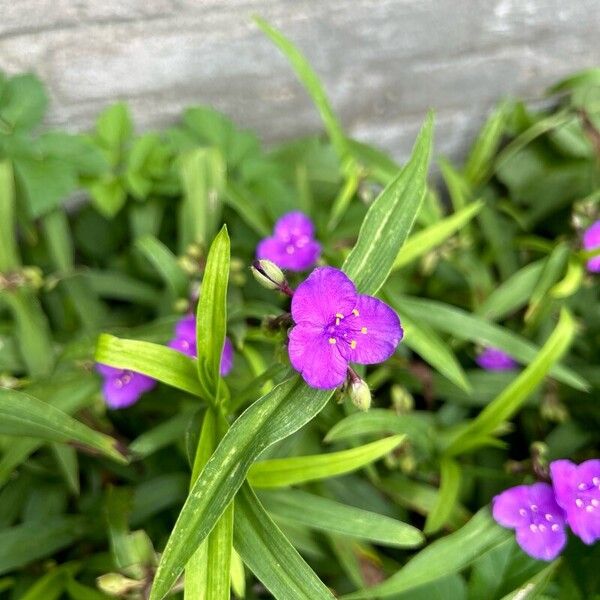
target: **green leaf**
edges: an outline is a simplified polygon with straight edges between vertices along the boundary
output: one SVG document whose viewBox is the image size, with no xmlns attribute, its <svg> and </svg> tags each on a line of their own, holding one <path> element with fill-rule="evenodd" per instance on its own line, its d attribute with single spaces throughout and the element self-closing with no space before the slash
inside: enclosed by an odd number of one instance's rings
<svg viewBox="0 0 600 600">
<path fill-rule="evenodd" d="M 96 132 L 99 140 L 103 147 L 111 151 L 111 154 L 118 156 L 122 147 L 130 138 L 133 132 L 133 126 L 128 107 L 124 102 L 118 102 L 110 106 L 100 113 L 96 123 Z"/>
<path fill-rule="evenodd" d="M 66 590 L 71 600 L 110 600 L 111 597 L 96 589 L 83 585 L 74 579 L 70 579 L 67 581 Z"/>
<path fill-rule="evenodd" d="M 460 466 L 457 462 L 450 458 L 442 457 L 440 461 L 440 485 L 439 492 L 436 503 L 427 517 L 424 529 L 424 532 L 428 535 L 435 533 L 441 529 L 448 521 L 457 503 L 459 495 L 461 482 L 461 471 Z"/>
<path fill-rule="evenodd" d="M 478 186 L 486 180 L 492 171 L 495 158 L 504 132 L 509 111 L 509 107 L 508 103 L 501 103 L 490 116 L 481 130 L 468 156 L 464 169 L 464 175 L 468 182 L 474 187 Z"/>
<path fill-rule="evenodd" d="M 388 546 L 403 547 L 414 547 L 422 544 L 424 540 L 422 533 L 415 527 L 383 515 L 344 504 L 312 494 L 297 490 L 267 491 L 260 496 L 268 511 L 279 517 L 299 523 L 320 531 L 331 532 Z"/>
<path fill-rule="evenodd" d="M 227 227 L 224 226 L 211 244 L 202 281 L 201 295 L 198 304 L 196 322 L 197 360 L 199 381 L 204 391 L 204 395 L 215 403 L 218 401 L 221 358 L 225 341 L 227 322 L 227 291 L 229 278 L 230 256 L 230 245 Z"/>
<path fill-rule="evenodd" d="M 425 323 L 408 318 L 405 313 L 402 317 L 402 325 L 404 332 L 403 343 L 456 385 L 467 393 L 471 393 L 471 386 L 456 356 L 448 344 L 430 327 Z"/>
<path fill-rule="evenodd" d="M 331 106 L 321 83 L 318 77 L 308 62 L 298 49 L 280 32 L 262 19 L 255 17 L 255 21 L 262 31 L 274 42 L 289 61 L 298 78 L 309 94 L 319 112 L 332 144 L 341 160 L 345 159 L 349 153 L 348 143 L 342 127 Z"/>
<path fill-rule="evenodd" d="M 93 291 L 101 297 L 131 302 L 145 306 L 152 306 L 156 305 L 159 297 L 159 292 L 155 287 L 118 271 L 104 270 L 103 271 L 90 269 L 85 271 L 82 275 L 86 284 L 90 286 Z"/>
<path fill-rule="evenodd" d="M 396 435 L 360 446 L 346 450 L 324 454 L 265 460 L 252 464 L 248 474 L 248 479 L 251 485 L 259 488 L 282 487 L 300 484 L 350 473 L 367 465 L 387 455 L 406 439 L 404 435 Z"/>
<path fill-rule="evenodd" d="M 0 273 L 5 273 L 18 267 L 20 262 L 18 253 L 16 237 L 15 202 L 15 195 L 13 173 L 10 161 L 0 161 Z"/>
<path fill-rule="evenodd" d="M 401 297 L 388 295 L 391 304 L 399 313 L 401 317 L 405 311 L 413 320 L 419 320 L 427 323 L 435 329 L 449 334 L 458 339 L 470 341 L 477 344 L 499 348 L 521 362 L 529 362 L 534 359 L 539 349 L 535 345 L 516 334 L 456 307 L 433 300 L 403 296 Z M 588 389 L 588 384 L 582 377 L 568 368 L 561 365 L 554 365 L 550 371 L 550 375 L 576 389 L 584 391 Z"/>
<path fill-rule="evenodd" d="M 45 113 L 48 101 L 44 87 L 40 80 L 33 74 L 24 74 L 11 77 L 1 91 L 0 100 L 0 119 L 10 126 L 11 130 L 27 130 L 31 129 L 40 123 Z"/>
<path fill-rule="evenodd" d="M 249 486 L 245 484 L 236 496 L 235 507 L 236 518 L 234 532 L 235 547 L 245 563 L 277 600 L 333 600 L 334 596 L 302 558 L 283 534 L 273 522 L 256 497 Z"/>
<path fill-rule="evenodd" d="M 503 596 L 501 600 L 532 600 L 539 598 L 555 574 L 562 560 L 557 559 L 528 580 L 528 581 L 512 592 Z"/>
<path fill-rule="evenodd" d="M 4 301 L 10 307 L 15 323 L 15 336 L 18 342 L 22 359 L 31 375 L 36 376 L 46 375 L 50 373 L 54 364 L 54 355 L 49 324 L 38 300 L 29 289 L 20 289 L 13 291 L 0 292 L 0 301 Z"/>
<path fill-rule="evenodd" d="M 488 509 L 484 508 L 474 515 L 466 525 L 456 532 L 437 540 L 408 561 L 398 572 L 384 582 L 364 590 L 344 596 L 342 600 L 356 600 L 376 597 L 381 598 L 395 597 L 399 594 L 461 571 L 486 552 L 511 539 L 512 532 L 498 526 L 491 517 Z"/>
<path fill-rule="evenodd" d="M 392 268 L 397 255 L 408 236 L 421 206 L 426 190 L 426 179 L 433 134 L 433 116 L 430 112 L 416 140 L 411 158 L 394 180 L 390 182 L 369 209 L 362 223 L 357 242 L 344 263 L 343 269 L 362 293 L 375 294 L 385 282 Z"/>
<path fill-rule="evenodd" d="M 225 185 L 226 169 L 222 154 L 217 148 L 197 148 L 182 155 L 179 160 L 181 181 L 183 186 L 184 197 L 180 210 L 180 248 L 183 253 L 191 243 L 200 244 L 203 248 L 207 247 L 210 241 L 214 236 L 221 221 L 222 204 L 221 197 Z"/>
<path fill-rule="evenodd" d="M 428 452 L 432 450 L 432 437 L 434 432 L 431 421 L 431 415 L 427 413 L 415 413 L 399 415 L 391 410 L 372 408 L 366 412 L 355 412 L 338 421 L 330 430 L 325 437 L 326 442 L 345 440 L 367 435 L 404 434 L 416 446 L 422 448 Z"/>
<path fill-rule="evenodd" d="M 50 446 L 56 460 L 58 466 L 68 487 L 73 494 L 78 495 L 80 491 L 79 476 L 79 468 L 78 459 L 76 451 L 73 447 L 63 445 L 53 442 Z"/>
<path fill-rule="evenodd" d="M 139 372 L 171 386 L 182 390 L 194 395 L 201 396 L 203 391 L 198 381 L 196 365 L 196 361 L 173 349 L 158 344 L 141 341 L 123 339 L 107 334 L 101 334 L 98 339 L 95 357 L 97 362 L 121 369 L 127 369 Z"/>
<path fill-rule="evenodd" d="M 511 313 L 518 310 L 525 305 L 530 297 L 542 271 L 545 261 L 541 260 L 527 265 L 515 273 L 508 279 L 503 282 L 496 288 L 491 293 L 478 308 L 478 313 L 486 319 L 497 320 L 507 316 Z"/>
<path fill-rule="evenodd" d="M 563 308 L 557 326 L 535 358 L 525 370 L 494 400 L 469 424 L 463 429 L 446 450 L 448 457 L 473 449 L 479 445 L 478 441 L 483 437 L 492 435 L 502 423 L 511 418 L 521 407 L 533 391 L 551 371 L 551 367 L 559 360 L 569 347 L 574 337 L 576 329 L 576 324 L 569 312 Z"/>
<path fill-rule="evenodd" d="M 63 566 L 54 568 L 40 578 L 31 586 L 27 590 L 20 598 L 20 600 L 55 600 L 61 597 L 66 585 L 69 575 L 77 570 L 77 565 L 72 564 L 68 564 Z"/>
<path fill-rule="evenodd" d="M 232 181 L 228 181 L 225 193 L 225 202 L 234 209 L 241 218 L 261 237 L 268 237 L 271 233 L 271 228 L 263 212 L 262 207 L 251 198 L 246 190 Z"/>
<path fill-rule="evenodd" d="M 188 287 L 188 277 L 179 264 L 176 257 L 164 244 L 150 234 L 136 240 L 134 245 L 136 249 L 140 251 L 159 273 L 171 292 L 176 297 L 183 297 L 187 295 Z"/>
<path fill-rule="evenodd" d="M 115 216 L 124 207 L 127 197 L 126 191 L 118 178 L 111 178 L 107 180 L 100 180 L 92 182 L 88 187 L 94 205 L 100 214 L 109 219 Z"/>
<path fill-rule="evenodd" d="M 53 381 L 43 380 L 27 388 L 29 394 L 43 395 L 47 402 L 67 414 L 72 414 L 90 404 L 93 394 L 97 392 L 97 383 L 92 377 L 81 377 L 78 373 L 76 377 L 70 376 L 62 380 L 54 375 Z M 13 440 L 0 459 L 0 486 L 5 484 L 15 469 L 43 444 L 43 440 L 28 438 Z"/>
<path fill-rule="evenodd" d="M 57 517 L 45 520 L 42 527 L 39 521 L 33 520 L 20 525 L 4 529 L 0 533 L 0 575 L 22 567 L 32 562 L 53 554 L 62 549 L 68 547 L 83 536 L 86 532 L 82 518 L 70 516 L 71 517 Z"/>
<path fill-rule="evenodd" d="M 153 428 L 149 429 L 141 434 L 129 445 L 129 450 L 134 454 L 133 459 L 140 458 L 145 458 L 164 448 L 181 440 L 185 433 L 193 416 L 188 412 L 182 412 L 174 416 Z"/>
<path fill-rule="evenodd" d="M 116 439 L 91 429 L 59 409 L 28 394 L 21 392 L 5 389 L 0 389 L 0 434 L 38 438 L 54 442 L 74 444 L 97 452 L 118 462 L 127 463 L 124 453 L 118 448 Z"/>
<path fill-rule="evenodd" d="M 26 203 L 28 214 L 33 218 L 39 217 L 56 208 L 60 207 L 77 186 L 77 177 L 74 169 L 70 168 L 60 159 L 47 156 L 40 156 L 36 155 L 30 156 L 20 156 L 14 159 L 13 163 L 16 181 Z"/>
<path fill-rule="evenodd" d="M 458 211 L 442 220 L 427 227 L 409 237 L 398 254 L 393 265 L 392 270 L 399 269 L 425 254 L 434 248 L 440 245 L 462 228 L 481 211 L 484 205 L 482 201 L 478 201 L 470 204 Z"/>
</svg>

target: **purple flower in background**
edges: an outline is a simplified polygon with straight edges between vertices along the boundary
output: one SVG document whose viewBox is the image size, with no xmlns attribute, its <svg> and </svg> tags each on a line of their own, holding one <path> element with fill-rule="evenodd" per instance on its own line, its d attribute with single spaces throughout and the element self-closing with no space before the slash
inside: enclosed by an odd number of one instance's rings
<svg viewBox="0 0 600 600">
<path fill-rule="evenodd" d="M 320 255 L 321 246 L 314 238 L 314 227 L 312 221 L 305 214 L 296 211 L 285 214 L 276 222 L 273 236 L 263 239 L 258 245 L 256 255 L 258 259 L 268 259 L 280 267 L 294 271 L 301 271 L 309 268 L 314 265 Z"/>
<path fill-rule="evenodd" d="M 398 316 L 388 305 L 374 297 L 358 294 L 354 284 L 342 271 L 331 267 L 322 267 L 314 270 L 310 275 L 297 289 L 292 298 L 291 312 L 295 326 L 290 330 L 288 350 L 291 364 L 311 387 L 323 389 L 335 388 L 345 381 L 349 362 L 372 364 L 384 361 L 393 354 L 403 334 Z"/>
<path fill-rule="evenodd" d="M 583 248 L 586 250 L 594 250 L 600 247 L 600 219 L 591 225 L 583 234 Z M 587 271 L 600 273 L 600 256 L 596 256 L 596 257 L 589 259 L 587 263 Z"/>
<path fill-rule="evenodd" d="M 562 510 L 555 500 L 552 486 L 546 483 L 536 483 L 532 485 L 520 485 L 506 490 L 493 498 L 492 515 L 500 525 L 516 530 L 516 540 L 520 547 L 529 555 L 537 559 L 549 561 L 558 556 L 566 544 L 567 536 L 565 530 L 565 518 Z"/>
<path fill-rule="evenodd" d="M 556 501 L 564 510 L 566 514 L 566 519 L 572 531 L 587 544 L 591 544 L 600 538 L 600 459 L 592 459 L 577 465 L 568 460 L 558 460 L 550 463 L 550 470 Z"/>
<path fill-rule="evenodd" d="M 517 365 L 516 361 L 506 353 L 496 348 L 486 348 L 477 356 L 476 361 L 479 366 L 486 370 L 493 371 L 502 371 L 514 369 Z"/>
<path fill-rule="evenodd" d="M 196 319 L 194 315 L 187 315 L 178 321 L 175 328 L 175 337 L 169 342 L 168 346 L 194 359 L 197 355 L 196 334 Z M 233 346 L 230 340 L 226 337 L 222 353 L 220 369 L 221 376 L 225 376 L 231 371 L 233 364 Z"/>
<path fill-rule="evenodd" d="M 148 376 L 129 370 L 114 368 L 97 362 L 96 369 L 102 376 L 104 380 L 102 391 L 105 401 L 109 408 L 114 409 L 119 409 L 128 407 L 136 403 L 143 394 L 155 387 L 156 381 Z"/>
</svg>

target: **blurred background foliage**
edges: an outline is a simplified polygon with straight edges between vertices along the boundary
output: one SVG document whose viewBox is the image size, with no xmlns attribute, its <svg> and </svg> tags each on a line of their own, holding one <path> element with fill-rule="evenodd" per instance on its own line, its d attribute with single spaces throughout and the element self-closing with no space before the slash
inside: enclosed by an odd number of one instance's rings
<svg viewBox="0 0 600 600">
<path fill-rule="evenodd" d="M 0 76 L 0 416 L 0 596 L 12 599 L 147 597 L 156 564 L 187 494 L 206 404 L 190 393 L 162 384 L 126 411 L 106 411 L 92 363 L 99 332 L 165 345 L 178 318 L 194 307 L 211 243 L 224 222 L 231 238 L 227 329 L 236 349 L 233 374 L 227 378 L 230 421 L 282 379 L 287 358 L 282 334 L 264 328 L 264 319 L 286 310 L 286 300 L 260 287 L 248 274 L 256 245 L 283 213 L 298 208 L 313 218 L 327 263 L 339 266 L 351 250 L 368 207 L 402 167 L 377 149 L 346 138 L 315 77 L 294 48 L 271 32 L 316 102 L 329 136 L 306 137 L 265 150 L 255 136 L 207 106 L 191 107 L 170 130 L 137 134 L 126 104 L 108 106 L 87 135 L 46 130 L 41 126 L 48 100 L 34 75 Z M 599 549 L 571 540 L 563 558 L 549 565 L 528 558 L 482 508 L 502 489 L 544 474 L 548 460 L 565 456 L 577 461 L 597 456 L 600 426 L 600 309 L 598 280 L 586 272 L 580 232 L 600 217 L 600 71 L 592 69 L 555 85 L 541 110 L 511 99 L 495 108 L 460 167 L 439 156 L 414 231 L 396 257 L 393 272 L 379 294 L 399 312 L 407 337 L 386 364 L 360 371 L 373 392 L 373 409 L 361 414 L 342 395 L 297 432 L 272 446 L 260 459 L 321 456 L 295 465 L 300 477 L 250 470 L 250 480 L 273 521 L 326 585 L 338 595 L 360 590 L 350 597 L 488 599 L 513 598 L 589 599 L 597 597 Z M 232 594 L 250 599 L 282 596 L 262 571 L 257 580 L 234 552 L 231 561 Z M 483 346 L 496 346 L 535 370 L 498 373 L 479 370 L 473 359 Z M 258 547 L 256 560 L 271 564 L 274 557 Z"/>
</svg>

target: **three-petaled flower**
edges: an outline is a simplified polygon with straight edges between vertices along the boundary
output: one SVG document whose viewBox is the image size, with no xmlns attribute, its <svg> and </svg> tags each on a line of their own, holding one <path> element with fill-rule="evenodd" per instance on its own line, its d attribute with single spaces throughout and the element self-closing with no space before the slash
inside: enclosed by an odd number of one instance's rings
<svg viewBox="0 0 600 600">
<path fill-rule="evenodd" d="M 565 512 L 567 521 L 572 531 L 587 544 L 591 544 L 600 538 L 600 459 L 591 459 L 577 465 L 568 460 L 558 460 L 550 463 L 550 469 L 556 500 Z"/>
<path fill-rule="evenodd" d="M 304 282 L 299 285 L 292 298 L 291 312 L 294 325 L 289 334 L 288 354 L 292 365 L 312 388 L 331 389 L 342 384 L 346 379 L 349 363 L 372 364 L 384 361 L 393 354 L 403 334 L 398 316 L 388 305 L 375 297 L 358 294 L 354 284 L 342 271 L 331 267 L 322 267 L 314 270 Z"/>
<path fill-rule="evenodd" d="M 591 226 L 587 228 L 583 235 L 583 248 L 588 251 L 600 248 L 600 220 L 596 220 Z M 587 271 L 600 273 L 600 256 L 591 257 L 587 262 Z"/>
<path fill-rule="evenodd" d="M 548 561 L 559 555 L 566 543 L 565 520 L 563 512 L 556 502 L 552 486 L 546 483 L 536 483 L 532 485 L 520 485 L 506 490 L 493 499 L 492 513 L 495 520 L 501 525 L 516 530 L 516 541 L 526 553 L 535 558 Z"/>
<path fill-rule="evenodd" d="M 308 269 L 315 264 L 320 255 L 321 246 L 314 238 L 314 226 L 309 217 L 297 210 L 286 214 L 277 221 L 274 228 L 274 235 L 263 239 L 258 245 L 256 254 L 258 259 L 268 259 L 280 267 L 293 271 L 300 271 Z"/>
<path fill-rule="evenodd" d="M 196 330 L 196 320 L 195 316 L 190 314 L 185 316 L 177 322 L 175 329 L 175 337 L 167 344 L 172 348 L 184 354 L 193 358 L 197 357 Z M 233 364 L 233 346 L 228 337 L 225 340 L 221 358 L 220 370 L 221 376 L 225 376 L 231 371 Z"/>
<path fill-rule="evenodd" d="M 486 370 L 493 371 L 505 371 L 514 369 L 517 365 L 516 361 L 509 355 L 501 350 L 496 348 L 489 347 L 485 349 L 477 356 L 476 361 L 479 366 Z"/>
<path fill-rule="evenodd" d="M 148 376 L 130 370 L 114 368 L 97 362 L 96 369 L 102 376 L 104 380 L 102 391 L 105 401 L 109 408 L 114 409 L 120 409 L 128 407 L 137 402 L 142 395 L 155 387 L 156 381 Z"/>
</svg>

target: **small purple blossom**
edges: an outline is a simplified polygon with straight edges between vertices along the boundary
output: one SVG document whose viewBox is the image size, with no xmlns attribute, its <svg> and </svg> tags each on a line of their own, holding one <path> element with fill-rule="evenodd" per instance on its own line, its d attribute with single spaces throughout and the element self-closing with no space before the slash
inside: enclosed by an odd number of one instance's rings
<svg viewBox="0 0 600 600">
<path fill-rule="evenodd" d="M 195 316 L 190 314 L 185 316 L 177 322 L 175 329 L 175 337 L 169 342 L 168 346 L 194 359 L 197 355 L 196 334 L 196 320 Z M 220 370 L 221 376 L 225 376 L 231 371 L 233 364 L 233 346 L 229 338 L 226 338 L 222 352 Z"/>
<path fill-rule="evenodd" d="M 96 369 L 102 376 L 104 380 L 102 391 L 107 406 L 112 409 L 120 409 L 128 407 L 136 403 L 144 393 L 149 391 L 155 387 L 156 381 L 149 377 L 140 373 L 129 370 L 114 368 L 97 362 Z"/>
<path fill-rule="evenodd" d="M 583 235 L 583 248 L 588 251 L 600 248 L 600 220 L 596 220 L 589 228 L 587 228 Z M 587 263 L 587 270 L 591 272 L 600 273 L 600 256 L 595 256 L 597 257 L 590 258 Z"/>
<path fill-rule="evenodd" d="M 493 371 L 505 371 L 514 369 L 517 365 L 516 361 L 510 356 L 501 350 L 492 347 L 484 349 L 477 357 L 476 361 L 479 366 L 486 370 Z"/>
<path fill-rule="evenodd" d="M 592 459 L 577 465 L 568 460 L 558 460 L 550 463 L 550 470 L 556 501 L 566 513 L 566 519 L 572 531 L 587 544 L 591 544 L 600 538 L 600 459 Z"/>
<path fill-rule="evenodd" d="M 280 267 L 294 271 L 301 271 L 309 268 L 314 265 L 320 255 L 321 246 L 314 238 L 314 226 L 310 218 L 301 212 L 295 211 L 283 215 L 275 224 L 273 236 L 263 239 L 258 245 L 256 255 L 258 259 L 268 259 Z"/>
<path fill-rule="evenodd" d="M 364 364 L 375 364 L 386 360 L 393 354 L 403 334 L 398 316 L 389 306 L 375 297 L 358 294 L 354 284 L 342 271 L 331 267 L 322 267 L 314 270 L 310 275 L 297 289 L 292 298 L 291 311 L 295 325 L 289 333 L 288 353 L 292 365 L 312 388 L 331 389 L 342 384 L 346 378 L 349 362 Z"/>
<path fill-rule="evenodd" d="M 532 485 L 520 485 L 506 490 L 493 498 L 492 513 L 494 518 L 500 525 L 516 530 L 516 540 L 519 545 L 526 553 L 534 558 L 547 561 L 552 560 L 559 555 L 566 543 L 565 518 L 562 510 L 555 501 L 552 485 L 545 483 L 536 483 Z"/>
</svg>

